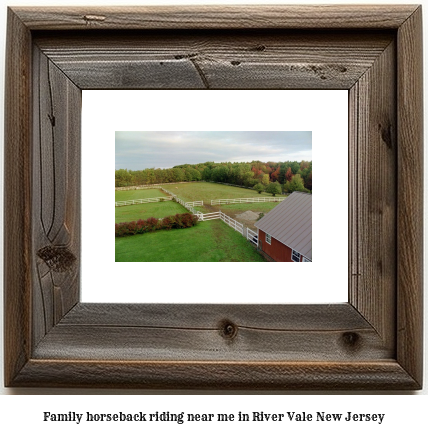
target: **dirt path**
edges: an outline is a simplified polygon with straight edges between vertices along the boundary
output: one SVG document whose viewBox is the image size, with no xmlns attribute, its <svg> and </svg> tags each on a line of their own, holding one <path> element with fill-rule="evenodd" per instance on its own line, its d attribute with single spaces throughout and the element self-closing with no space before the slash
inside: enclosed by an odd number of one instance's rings
<svg viewBox="0 0 428 434">
<path fill-rule="evenodd" d="M 204 203 L 203 207 L 204 209 L 203 213 L 208 213 L 215 212 L 219 211 L 219 207 Z"/>
<path fill-rule="evenodd" d="M 254 225 L 258 218 L 260 213 L 259 212 L 255 212 L 248 210 L 244 212 L 229 210 L 224 210 L 223 212 L 232 218 L 236 220 L 244 225 L 244 227 L 249 227 L 252 231 L 257 231 L 257 229 Z M 204 210 L 201 212 L 206 213 L 216 212 L 222 209 L 220 205 L 213 206 L 209 204 L 204 204 Z"/>
</svg>

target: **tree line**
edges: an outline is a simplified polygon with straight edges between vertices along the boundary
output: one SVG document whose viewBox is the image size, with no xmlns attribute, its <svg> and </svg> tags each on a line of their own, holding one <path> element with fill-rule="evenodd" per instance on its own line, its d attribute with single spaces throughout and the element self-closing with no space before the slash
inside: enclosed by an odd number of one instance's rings
<svg viewBox="0 0 428 434">
<path fill-rule="evenodd" d="M 167 169 L 153 168 L 141 170 L 135 170 L 119 169 L 115 171 L 115 187 L 120 187 L 192 181 L 209 181 L 232 184 L 252 188 L 259 192 L 271 190 L 270 184 L 279 185 L 281 192 L 303 191 L 312 192 L 312 161 L 303 161 L 269 162 L 253 161 L 244 163 L 234 163 L 228 162 L 220 163 L 208 162 L 197 164 L 187 164 L 175 166 Z"/>
</svg>

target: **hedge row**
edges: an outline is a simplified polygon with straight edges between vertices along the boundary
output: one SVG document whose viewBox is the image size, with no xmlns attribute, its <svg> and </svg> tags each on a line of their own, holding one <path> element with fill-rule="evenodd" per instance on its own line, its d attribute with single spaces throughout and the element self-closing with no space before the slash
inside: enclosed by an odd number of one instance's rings
<svg viewBox="0 0 428 434">
<path fill-rule="evenodd" d="M 147 232 L 151 232 L 164 229 L 168 230 L 173 229 L 188 228 L 196 225 L 198 221 L 198 217 L 190 213 L 183 213 L 165 217 L 162 219 L 158 219 L 151 217 L 145 220 L 141 220 L 129 222 L 115 223 L 115 237 L 121 237 L 131 235 L 142 234 Z"/>
</svg>

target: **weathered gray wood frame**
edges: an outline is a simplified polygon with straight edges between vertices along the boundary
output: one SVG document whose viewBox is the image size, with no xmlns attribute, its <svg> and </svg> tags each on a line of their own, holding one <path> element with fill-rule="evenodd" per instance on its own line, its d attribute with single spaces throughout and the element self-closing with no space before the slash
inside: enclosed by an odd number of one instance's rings
<svg viewBox="0 0 428 434">
<path fill-rule="evenodd" d="M 324 389 L 417 389 L 422 387 L 422 166 L 423 162 L 421 6 L 364 6 L 178 7 L 102 8 L 13 8 L 8 11 L 6 75 L 5 166 L 5 386 L 51 386 L 78 387 Z M 259 89 L 349 89 L 349 303 L 333 305 L 113 305 L 87 304 L 79 302 L 80 212 L 80 126 L 81 90 L 94 88 Z"/>
</svg>

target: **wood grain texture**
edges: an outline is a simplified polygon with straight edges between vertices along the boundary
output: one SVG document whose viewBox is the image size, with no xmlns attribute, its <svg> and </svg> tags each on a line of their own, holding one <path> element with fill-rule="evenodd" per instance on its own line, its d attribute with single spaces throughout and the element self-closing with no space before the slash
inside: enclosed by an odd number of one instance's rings
<svg viewBox="0 0 428 434">
<path fill-rule="evenodd" d="M 361 32 L 321 32 L 261 31 L 250 34 L 235 31 L 149 32 L 135 34 L 123 33 L 119 39 L 117 34 L 105 33 L 100 39 L 82 31 L 81 38 L 62 37 L 56 32 L 47 36 L 36 37 L 35 43 L 76 85 L 83 89 L 107 88 L 112 89 L 270 89 L 349 89 L 372 65 L 394 38 L 393 32 L 371 33 L 367 31 Z"/>
<path fill-rule="evenodd" d="M 422 98 L 421 11 L 417 6 L 256 7 L 104 8 L 16 8 L 9 10 L 8 27 L 5 157 L 5 382 L 7 386 L 54 386 L 171 388 L 360 389 L 417 389 L 422 387 Z M 349 88 L 350 172 L 349 182 L 350 242 L 349 303 L 334 305 L 95 305 L 79 303 L 80 216 L 80 93 L 83 88 L 269 88 Z"/>
<path fill-rule="evenodd" d="M 268 305 L 140 305 L 80 304 L 73 309 L 55 329 L 50 332 L 33 353 L 34 358 L 42 359 L 103 360 L 116 360 L 223 361 L 340 361 L 353 362 L 372 359 L 393 359 L 394 353 L 386 347 L 378 334 L 350 304 L 332 305 L 298 305 L 294 306 Z M 227 327 L 233 327 L 233 333 L 227 333 Z"/>
<path fill-rule="evenodd" d="M 273 29 L 356 28 L 397 29 L 416 9 L 417 5 L 277 5 L 268 7 L 253 5 L 234 6 L 220 5 L 201 6 L 119 7 L 50 7 L 37 9 L 26 7 L 14 7 L 13 9 L 25 25 L 30 29 L 55 30 L 74 29 L 181 29 L 255 29 L 266 28 Z"/>
<path fill-rule="evenodd" d="M 351 270 L 350 301 L 378 332 L 387 347 L 395 348 L 396 312 L 396 271 L 397 243 L 395 230 L 397 223 L 396 217 L 397 195 L 396 175 L 397 167 L 397 134 L 395 98 L 396 81 L 395 70 L 396 43 L 391 42 L 374 64 L 358 81 L 350 92 L 350 122 L 353 133 L 350 137 L 350 172 L 352 191 L 351 196 L 350 221 Z"/>
<path fill-rule="evenodd" d="M 398 255 L 397 259 L 398 275 L 397 299 L 400 307 L 397 320 L 397 339 L 398 345 L 397 358 L 402 365 L 418 382 L 422 384 L 423 356 L 422 340 L 423 320 L 423 162 L 423 96 L 422 33 L 422 8 L 420 7 L 399 29 L 397 42 L 399 49 L 397 73 L 398 77 L 397 99 L 398 103 L 398 138 L 400 145 L 398 152 Z M 411 173 L 411 178 L 405 175 Z"/>
<path fill-rule="evenodd" d="M 34 277 L 33 310 L 44 314 L 33 317 L 33 346 L 37 345 L 40 340 L 79 300 L 80 273 L 79 269 L 80 241 L 80 153 L 81 91 L 44 55 L 35 47 L 33 51 L 33 93 L 34 97 L 33 120 L 33 168 L 32 199 L 33 224 L 32 228 L 34 257 L 33 262 Z"/>
<path fill-rule="evenodd" d="M 170 389 L 174 388 L 185 389 L 207 389 L 240 390 L 244 389 L 257 390 L 390 390 L 398 389 L 407 390 L 418 389 L 418 385 L 398 363 L 391 361 L 356 363 L 313 363 L 303 362 L 299 363 L 277 362 L 162 362 L 112 362 L 99 360 L 87 361 L 30 360 L 15 379 L 15 386 L 90 387 L 119 388 Z"/>
<path fill-rule="evenodd" d="M 127 326 L 146 327 L 184 328 L 217 330 L 221 322 L 228 320 L 240 326 L 250 327 L 256 329 L 285 330 L 338 330 L 347 331 L 351 329 L 368 329 L 372 328 L 358 312 L 357 310 L 347 303 L 319 305 L 301 304 L 282 305 L 260 304 L 249 305 L 243 304 L 235 305 L 217 304 L 124 304 L 84 303 L 78 303 L 60 323 L 67 325 Z"/>
<path fill-rule="evenodd" d="M 31 222 L 30 163 L 31 159 L 30 150 L 31 130 L 30 126 L 31 112 L 30 96 L 31 92 L 31 43 L 29 31 L 14 14 L 9 11 L 7 29 L 7 43 L 9 47 L 13 44 L 14 50 L 6 50 L 5 91 L 5 118 L 4 197 L 5 204 L 4 211 L 4 318 L 5 334 L 4 345 L 5 359 L 4 368 L 5 384 L 9 383 L 22 368 L 30 356 L 31 334 L 30 328 L 31 282 L 30 264 L 32 253 L 30 232 Z"/>
</svg>

